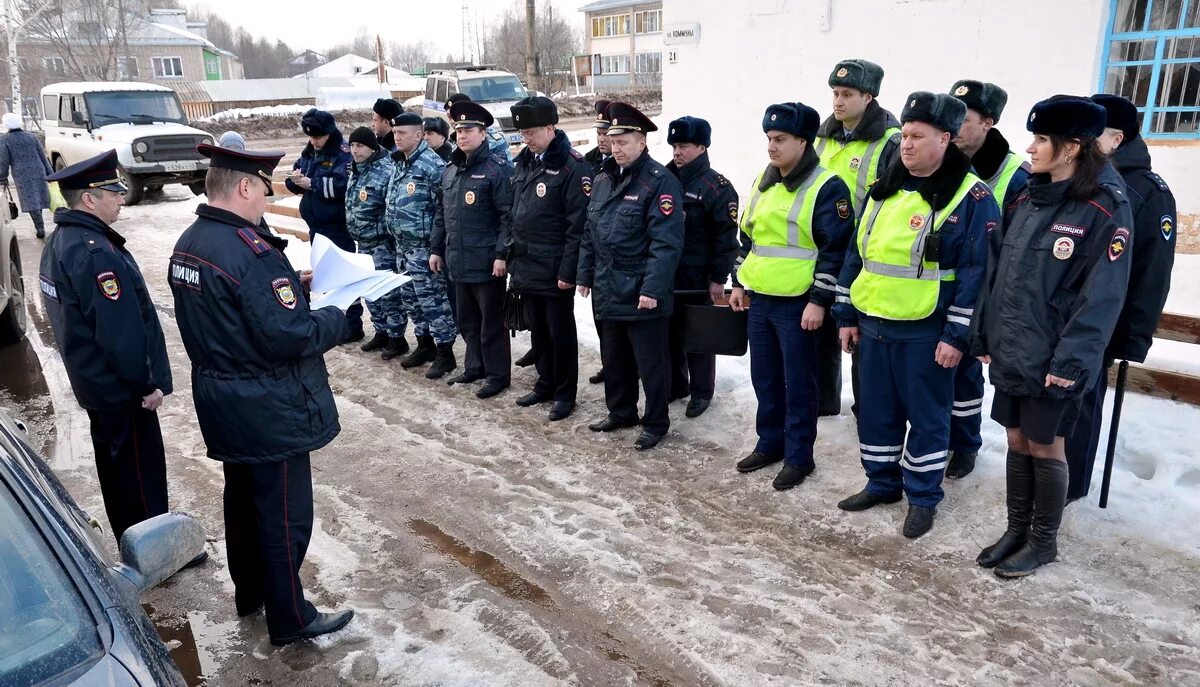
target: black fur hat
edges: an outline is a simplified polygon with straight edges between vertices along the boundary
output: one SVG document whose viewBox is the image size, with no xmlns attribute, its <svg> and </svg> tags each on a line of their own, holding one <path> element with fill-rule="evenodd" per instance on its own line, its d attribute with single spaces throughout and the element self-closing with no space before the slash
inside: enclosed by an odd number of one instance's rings
<svg viewBox="0 0 1200 687">
<path fill-rule="evenodd" d="M 559 123 L 559 114 L 555 102 L 543 96 L 531 96 L 523 99 L 510 107 L 514 126 L 518 129 L 529 129 L 537 127 L 555 125 Z"/>
<path fill-rule="evenodd" d="M 1121 96 L 1106 94 L 1094 94 L 1091 99 L 1106 109 L 1106 128 L 1113 128 L 1121 130 L 1124 135 L 1124 141 L 1128 142 L 1138 137 L 1140 132 L 1137 108 L 1132 102 Z"/>
<path fill-rule="evenodd" d="M 685 144 L 690 143 L 707 147 L 711 147 L 711 125 L 704 119 L 689 116 L 685 116 L 671 122 L 668 128 L 667 142 L 671 145 L 679 143 Z"/>
<path fill-rule="evenodd" d="M 1107 113 L 1104 107 L 1089 98 L 1069 95 L 1055 95 L 1034 105 L 1029 114 L 1026 125 L 1027 130 L 1035 134 L 1094 138 L 1101 135 L 1106 125 Z"/>
<path fill-rule="evenodd" d="M 964 102 L 967 108 L 975 110 L 985 117 L 990 117 L 994 122 L 998 122 L 1008 100 L 1008 96 L 1005 90 L 994 84 L 972 80 L 959 80 L 953 85 L 949 92 L 953 96 Z"/>
<path fill-rule="evenodd" d="M 401 106 L 395 99 L 387 98 L 378 98 L 372 108 L 374 113 L 379 115 L 381 118 L 389 121 L 400 114 L 403 110 Z"/>
<path fill-rule="evenodd" d="M 902 111 L 900 119 L 903 124 L 913 121 L 924 122 L 949 133 L 953 136 L 957 134 L 966 113 L 966 106 L 961 100 L 949 95 L 919 91 L 910 94 Z"/>
<path fill-rule="evenodd" d="M 764 133 L 772 130 L 785 132 L 793 135 L 802 138 L 811 145 L 817 133 L 820 123 L 820 116 L 814 109 L 802 103 L 796 102 L 773 104 L 766 109 L 763 117 L 762 126 Z"/>
</svg>

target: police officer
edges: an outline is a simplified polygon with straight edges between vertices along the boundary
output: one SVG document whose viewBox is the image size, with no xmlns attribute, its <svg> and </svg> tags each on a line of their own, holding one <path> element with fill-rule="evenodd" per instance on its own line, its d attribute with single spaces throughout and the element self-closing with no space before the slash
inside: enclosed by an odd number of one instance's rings
<svg viewBox="0 0 1200 687">
<path fill-rule="evenodd" d="M 601 322 L 601 350 L 605 371 L 605 399 L 609 415 L 588 427 L 594 432 L 607 432 L 637 425 L 638 379 L 640 375 L 645 395 L 643 430 L 633 446 L 640 450 L 655 448 L 669 429 L 668 323 L 673 309 L 674 280 L 683 243 L 682 191 L 677 178 L 649 156 L 645 134 L 658 130 L 651 120 L 630 104 L 614 102 L 606 109 L 610 120 L 609 137 L 613 154 L 593 184 L 584 237 L 581 242 L 577 282 L 580 294 L 587 298 L 595 288 L 595 311 Z"/>
<path fill-rule="evenodd" d="M 970 80 L 961 80 L 954 83 L 949 92 L 967 106 L 967 113 L 953 143 L 971 159 L 975 173 L 983 179 L 1000 205 L 1001 216 L 1025 186 L 1029 175 L 1029 165 L 1024 158 L 1011 150 L 1008 142 L 995 127 L 1007 102 L 1007 92 L 994 84 Z M 947 477 L 956 479 L 964 477 L 973 471 L 977 455 L 982 445 L 981 429 L 984 383 L 982 366 L 973 356 L 965 356 L 956 369 L 954 405 L 951 418 L 950 457 L 946 472 Z"/>
<path fill-rule="evenodd" d="M 884 74 L 882 67 L 866 60 L 850 59 L 837 62 L 826 81 L 832 90 L 833 114 L 823 122 L 818 132 L 815 147 L 822 166 L 840 176 L 852 192 L 853 210 L 860 215 L 867 198 L 868 187 L 896 160 L 900 139 L 900 124 L 891 113 L 880 106 L 877 101 Z M 842 357 L 836 321 L 827 317 L 818 335 L 818 358 L 819 414 L 823 416 L 838 415 L 841 409 Z M 852 391 L 856 410 L 858 401 L 857 356 L 852 356 Z"/>
<path fill-rule="evenodd" d="M 397 269 L 412 279 L 401 286 L 403 306 L 413 322 L 418 344 L 416 349 L 400 363 L 403 368 L 410 369 L 433 362 L 425 377 L 438 380 L 458 366 L 452 346 L 457 333 L 447 278 L 430 270 L 430 250 L 438 192 L 444 165 L 423 138 L 422 119 L 414 113 L 403 113 L 392 121 L 398 150 L 392 156 L 395 165 L 387 194 L 387 225 L 397 247 Z M 384 359 L 391 359 L 385 351 Z"/>
<path fill-rule="evenodd" d="M 493 155 L 504 160 L 506 165 L 511 167 L 513 163 L 513 156 L 507 139 L 502 129 L 493 116 L 492 123 L 486 129 L 486 141 Z M 449 118 L 452 106 L 456 103 L 467 102 L 472 102 L 469 95 L 462 93 L 457 93 L 450 96 L 444 106 L 444 110 Z M 451 134 L 451 140 L 456 142 L 457 130 Z"/>
<path fill-rule="evenodd" d="M 39 281 L 43 302 L 76 399 L 88 414 L 97 470 L 107 516 L 117 543 L 127 528 L 168 510 L 168 494 L 164 450 L 157 410 L 173 385 L 162 328 L 137 262 L 125 246 L 127 240 L 110 227 L 118 218 L 126 189 L 117 174 L 117 152 L 112 150 L 66 168 L 46 178 L 58 184 L 69 207 L 55 214 L 56 229 L 47 240 L 41 256 Z"/>
<path fill-rule="evenodd" d="M 356 252 L 356 247 L 346 228 L 345 195 L 350 168 L 353 162 L 350 150 L 330 113 L 313 108 L 306 112 L 301 119 L 301 126 L 309 141 L 294 164 L 290 177 L 285 180 L 286 187 L 294 194 L 301 195 L 300 213 L 311 233 L 324 235 L 343 251 Z M 349 330 L 344 344 L 364 339 L 362 323 L 362 305 L 356 301 L 345 313 Z"/>
<path fill-rule="evenodd" d="M 568 417 L 575 407 L 578 377 L 578 344 L 573 305 L 579 246 L 591 190 L 590 167 L 572 147 L 567 135 L 556 127 L 560 117 L 553 100 L 538 96 L 525 98 L 511 108 L 514 124 L 521 132 L 527 147 L 517 156 L 513 178 L 512 229 L 510 273 L 512 289 L 522 296 L 531 330 L 532 350 L 537 352 L 537 381 L 532 391 L 516 401 L 519 406 L 528 407 L 547 401 L 554 401 L 548 416 L 552 422 Z"/>
<path fill-rule="evenodd" d="M 1132 261 L 1124 305 L 1105 354 L 1105 367 L 1115 359 L 1144 363 L 1168 294 L 1173 265 L 1176 240 L 1176 201 L 1166 182 L 1152 170 L 1149 152 L 1145 141 L 1140 136 L 1136 106 L 1123 97 L 1098 93 L 1091 98 L 1107 110 L 1105 131 L 1096 141 L 1124 180 L 1133 221 L 1132 232 Z M 1088 495 L 1099 439 L 1108 376 L 1101 372 L 1083 395 L 1080 416 L 1073 433 L 1066 439 L 1066 453 L 1069 470 L 1068 502 Z"/>
<path fill-rule="evenodd" d="M 359 253 L 371 255 L 376 270 L 395 271 L 397 266 L 395 244 L 386 224 L 386 200 L 394 166 L 387 150 L 381 147 L 371 129 L 360 127 L 350 134 L 350 148 L 354 162 L 348 182 L 345 202 L 348 232 L 355 241 Z M 397 355 L 407 352 L 409 347 L 404 338 L 404 330 L 407 320 L 401 297 L 401 290 L 397 289 L 368 305 L 375 334 L 361 349 L 367 352 L 384 349 Z"/>
<path fill-rule="evenodd" d="M 611 101 L 604 99 L 598 99 L 594 105 L 596 116 L 594 124 L 597 143 L 584 157 L 591 167 L 590 179 L 593 184 L 603 169 L 603 165 L 611 156 L 611 148 L 607 133 L 610 127 L 610 123 L 606 115 L 606 110 Z M 592 300 L 593 318 L 598 337 L 602 347 L 604 338 L 600 336 L 601 325 L 595 311 L 596 301 Z M 589 383 L 594 384 L 604 383 L 604 370 L 602 366 L 598 371 L 589 377 Z M 603 351 L 601 355 L 603 361 Z"/>
<path fill-rule="evenodd" d="M 424 138 L 430 149 L 438 155 L 444 162 L 448 162 L 455 147 L 449 142 L 449 127 L 447 121 L 440 117 L 424 117 L 423 122 Z"/>
<path fill-rule="evenodd" d="M 981 551 L 976 562 L 1006 578 L 1026 576 L 1057 557 L 1057 535 L 1069 488 L 1064 438 L 1071 435 L 1082 397 L 1102 377 L 1105 349 L 1122 309 L 1129 278 L 1132 216 L 1121 181 L 1106 172 L 1107 160 L 1096 139 L 1104 133 L 1106 110 L 1086 97 L 1055 96 L 1034 105 L 1025 125 L 1035 136 L 1028 149 L 1033 173 L 1025 190 L 1005 215 L 1003 225 L 988 236 L 993 264 L 978 310 L 979 326 L 972 342 L 972 352 L 989 365 L 989 376 L 995 388 L 991 417 L 1006 428 L 1009 449 L 1006 467 L 1008 528 L 999 540 Z"/>
<path fill-rule="evenodd" d="M 378 145 L 388 152 L 394 152 L 396 148 L 393 134 L 391 128 L 391 120 L 403 113 L 403 107 L 393 98 L 378 98 L 373 106 L 372 129 L 377 138 Z"/>
<path fill-rule="evenodd" d="M 451 382 L 455 384 L 487 379 L 475 395 L 482 399 L 493 397 L 509 387 L 511 376 L 510 346 L 505 324 L 506 281 L 513 195 L 512 167 L 487 147 L 487 129 L 495 120 L 483 106 L 469 101 L 453 103 L 450 112 L 459 144 L 442 176 L 441 197 L 434 219 L 430 267 L 436 274 L 447 268 L 456 289 L 457 322 L 466 344 L 465 371 Z"/>
<path fill-rule="evenodd" d="M 759 440 L 753 452 L 737 464 L 738 472 L 749 473 L 781 460 L 786 463 L 773 482 L 774 489 L 785 490 L 800 484 L 814 470 L 813 448 L 817 432 L 816 334 L 836 296 L 836 279 L 841 270 L 854 225 L 850 191 L 840 177 L 822 167 L 810 143 L 814 139 L 819 122 L 817 111 L 801 103 L 781 103 L 768 107 L 762 120 L 770 163 L 756 179 L 750 205 L 742 221 L 742 260 L 736 273 L 730 304 L 736 310 L 745 310 L 750 304 L 744 290 L 754 291 L 748 326 L 751 355 L 751 376 L 759 406 L 756 423 Z"/>
<path fill-rule="evenodd" d="M 970 160 L 951 142 L 965 115 L 966 105 L 949 95 L 917 92 L 910 95 L 902 112 L 903 132 L 900 163 L 888 168 L 872 187 L 839 280 L 836 313 L 845 349 L 860 345 L 860 374 L 873 383 L 870 392 L 860 395 L 858 426 L 861 459 L 869 481 L 865 489 L 837 504 L 843 510 L 860 511 L 908 496 L 909 508 L 903 527 L 904 537 L 917 538 L 930 529 L 943 494 L 941 483 L 947 461 L 955 369 L 967 348 L 967 334 L 987 265 L 986 230 L 1000 219 L 998 207 L 986 185 L 971 170 Z"/>
<path fill-rule="evenodd" d="M 690 304 L 708 305 L 724 298 L 724 288 L 737 253 L 738 200 L 736 191 L 726 178 L 711 168 L 707 151 L 711 143 L 711 126 L 703 119 L 686 116 L 671 122 L 668 128 L 668 142 L 673 148 L 673 160 L 666 166 L 679 180 L 683 189 L 684 233 L 683 250 L 675 277 L 676 296 L 669 337 L 672 382 L 670 400 L 691 396 L 685 414 L 689 418 L 699 417 L 709 407 L 715 390 L 716 355 L 685 352 L 686 306 Z"/>
<path fill-rule="evenodd" d="M 234 151 L 201 144 L 198 151 L 212 160 L 205 182 L 209 203 L 197 207 L 198 219 L 180 235 L 170 259 L 168 280 L 174 297 L 176 319 L 192 366 L 192 388 L 196 414 L 209 457 L 223 462 L 225 535 L 237 614 L 247 617 L 265 606 L 270 641 L 278 646 L 332 632 L 348 623 L 354 612 L 320 613 L 305 598 L 299 573 L 313 528 L 313 508 L 310 453 L 329 443 L 341 430 L 322 355 L 344 339 L 347 326 L 343 313 L 331 306 L 311 312 L 299 276 L 282 251 L 287 242 L 256 228 L 272 191 L 271 176 L 282 152 Z"/>
</svg>

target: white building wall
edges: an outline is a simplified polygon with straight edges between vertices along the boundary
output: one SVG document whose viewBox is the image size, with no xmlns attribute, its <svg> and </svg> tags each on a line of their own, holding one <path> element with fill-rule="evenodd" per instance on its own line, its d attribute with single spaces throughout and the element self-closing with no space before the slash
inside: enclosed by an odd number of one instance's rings
<svg viewBox="0 0 1200 687">
<path fill-rule="evenodd" d="M 695 43 L 664 46 L 662 126 L 679 115 L 706 117 L 713 125 L 712 163 L 747 197 L 754 176 L 767 163 L 760 123 L 763 109 L 774 102 L 800 100 L 827 117 L 831 109 L 827 77 L 838 59 L 861 57 L 879 63 L 886 71 L 878 101 L 899 117 L 906 95 L 916 90 L 945 91 L 958 79 L 969 78 L 997 83 L 1009 93 L 1009 101 L 998 127 L 1020 153 L 1030 141 L 1023 121 L 1034 102 L 1057 93 L 1089 95 L 1097 90 L 1100 60 L 1110 4 L 1107 0 L 770 0 L 664 0 L 664 23 L 667 29 L 680 24 L 700 24 L 700 40 Z M 1181 237 L 1196 238 L 1196 214 L 1200 212 L 1200 176 L 1187 173 L 1200 159 L 1200 141 L 1150 143 L 1157 171 L 1170 183 L 1179 203 Z"/>
</svg>

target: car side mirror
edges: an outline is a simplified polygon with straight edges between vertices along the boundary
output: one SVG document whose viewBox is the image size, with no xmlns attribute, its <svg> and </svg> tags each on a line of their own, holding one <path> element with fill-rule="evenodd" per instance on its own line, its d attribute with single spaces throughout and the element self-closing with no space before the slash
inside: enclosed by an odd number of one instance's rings
<svg viewBox="0 0 1200 687">
<path fill-rule="evenodd" d="M 122 563 L 116 567 L 116 571 L 128 580 L 139 593 L 144 593 L 172 576 L 203 551 L 205 538 L 203 526 L 197 518 L 186 513 L 172 512 L 153 517 L 129 528 L 123 534 L 119 545 Z"/>
<path fill-rule="evenodd" d="M 84 126 L 88 123 L 82 112 L 76 111 L 72 111 L 72 124 L 79 126 Z"/>
</svg>

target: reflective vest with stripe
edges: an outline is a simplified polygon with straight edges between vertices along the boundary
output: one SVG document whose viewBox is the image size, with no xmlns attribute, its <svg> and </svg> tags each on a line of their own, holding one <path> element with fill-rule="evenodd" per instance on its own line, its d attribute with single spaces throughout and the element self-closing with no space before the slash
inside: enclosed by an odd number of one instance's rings
<svg viewBox="0 0 1200 687">
<path fill-rule="evenodd" d="M 746 288 L 758 293 L 779 296 L 798 296 L 807 293 L 814 284 L 816 263 L 819 252 L 812 233 L 813 216 L 818 195 L 825 184 L 836 177 L 834 173 L 817 165 L 794 192 L 788 190 L 782 182 L 773 184 L 765 191 L 759 191 L 762 175 L 755 180 L 755 190 L 742 220 L 741 230 L 754 241 L 748 255 L 737 271 L 737 278 Z M 823 275 L 824 287 L 831 290 L 835 286 L 834 277 Z"/>
<path fill-rule="evenodd" d="M 872 141 L 854 140 L 844 145 L 828 138 L 820 137 L 816 139 L 815 151 L 819 156 L 821 166 L 836 173 L 852 191 L 853 206 L 856 212 L 860 212 L 866 199 L 868 186 L 878 178 L 880 154 L 884 145 L 894 136 L 900 134 L 900 128 L 887 128 L 882 137 Z"/>
<path fill-rule="evenodd" d="M 945 221 L 980 178 L 968 173 L 953 197 L 940 213 L 935 213 L 919 192 L 902 190 L 883 201 L 868 199 L 856 239 L 863 265 L 863 269 L 850 287 L 850 302 L 858 311 L 871 316 L 891 320 L 912 321 L 924 319 L 936 310 L 942 281 L 955 281 L 954 270 L 941 270 L 938 263 L 924 260 L 924 247 L 928 236 L 940 230 Z"/>
<path fill-rule="evenodd" d="M 1003 163 L 995 175 L 984 182 L 991 190 L 1000 208 L 1001 217 L 1003 217 L 1005 209 L 1004 200 L 1008 188 L 1015 173 L 1024 162 L 1022 158 L 1013 152 L 1009 150 Z"/>
</svg>

